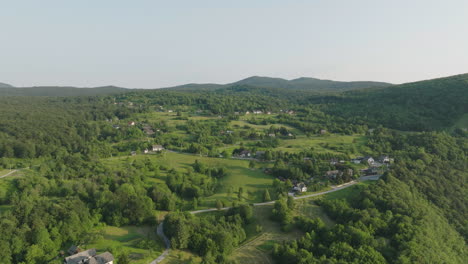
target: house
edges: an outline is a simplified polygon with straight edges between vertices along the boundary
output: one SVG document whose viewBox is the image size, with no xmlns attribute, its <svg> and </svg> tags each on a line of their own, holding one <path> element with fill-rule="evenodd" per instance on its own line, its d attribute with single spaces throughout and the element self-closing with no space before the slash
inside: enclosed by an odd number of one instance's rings
<svg viewBox="0 0 468 264">
<path fill-rule="evenodd" d="M 80 251 L 78 247 L 74 245 L 72 245 L 67 251 L 67 252 L 69 255 L 73 255 L 78 253 Z"/>
<path fill-rule="evenodd" d="M 332 171 L 327 171 L 325 174 L 326 177 L 329 178 L 336 178 L 337 176 L 341 176 L 342 174 L 342 172 L 338 170 L 330 170 Z"/>
<path fill-rule="evenodd" d="M 245 158 L 247 157 L 251 157 L 251 152 L 248 150 L 243 150 L 239 153 L 239 157 Z"/>
<path fill-rule="evenodd" d="M 174 111 L 172 110 L 168 110 L 169 113 L 172 113 Z"/>
<path fill-rule="evenodd" d="M 293 134 L 292 133 L 288 133 L 288 137 L 293 137 Z"/>
<path fill-rule="evenodd" d="M 144 155 L 145 154 L 149 153 L 149 150 L 148 149 L 144 149 L 143 153 L 144 151 Z"/>
<path fill-rule="evenodd" d="M 293 191 L 299 192 L 303 193 L 301 192 L 307 192 L 307 185 L 306 187 L 305 183 L 301 182 L 299 183 L 298 183 L 293 187 Z"/>
<path fill-rule="evenodd" d="M 152 151 L 154 152 L 158 152 L 164 150 L 164 147 L 161 145 L 153 145 L 152 147 Z"/>
<path fill-rule="evenodd" d="M 381 163 L 390 163 L 390 160 L 389 156 L 384 155 L 380 155 L 382 156 L 379 156 L 378 161 Z"/>
<path fill-rule="evenodd" d="M 228 130 L 226 132 L 227 134 L 231 134 L 235 132 L 234 131 Z"/>
<path fill-rule="evenodd" d="M 262 114 L 263 112 L 259 110 L 254 110 L 253 113 L 256 114 Z"/>
<path fill-rule="evenodd" d="M 338 162 L 338 160 L 334 158 L 330 160 L 330 165 L 336 165 Z"/>
<path fill-rule="evenodd" d="M 322 135 L 327 133 L 327 130 L 323 129 L 321 129 L 320 131 L 320 135 L 321 133 Z"/>
<path fill-rule="evenodd" d="M 120 129 L 120 126 L 118 125 L 113 125 L 113 128 L 116 129 Z"/>
<path fill-rule="evenodd" d="M 136 154 L 136 151 L 131 151 L 131 156 L 136 156 L 137 152 Z"/>
<path fill-rule="evenodd" d="M 363 158 L 362 161 L 362 162 L 366 162 L 367 164 L 372 165 L 375 161 L 371 156 L 367 156 Z"/>
<path fill-rule="evenodd" d="M 265 155 L 265 151 L 256 151 L 255 157 L 258 159 L 262 159 Z"/>
<path fill-rule="evenodd" d="M 248 115 L 251 113 L 248 111 L 246 111 L 245 114 Z"/>
<path fill-rule="evenodd" d="M 269 133 L 268 136 L 270 137 L 274 137 L 277 136 L 273 133 Z"/>
<path fill-rule="evenodd" d="M 143 128 L 143 130 L 147 135 L 151 135 L 155 134 L 155 133 L 151 126 L 147 125 L 146 124 Z"/>
<path fill-rule="evenodd" d="M 94 249 L 90 249 L 70 256 L 64 259 L 64 264 L 113 264 L 114 259 L 113 255 L 109 252 L 105 252 L 101 254 L 97 255 L 96 254 L 96 250 Z"/>
<path fill-rule="evenodd" d="M 367 168 L 369 169 L 362 170 L 362 173 L 366 176 L 377 175 L 379 173 L 379 169 L 375 167 L 371 167 L 373 168 Z"/>
<path fill-rule="evenodd" d="M 265 113 L 268 115 L 270 115 L 273 114 L 269 111 Z"/>
<path fill-rule="evenodd" d="M 360 164 L 363 158 L 361 157 L 357 157 L 359 158 L 351 159 L 351 162 L 355 164 Z"/>
<path fill-rule="evenodd" d="M 128 123 L 129 126 L 134 126 L 135 124 L 135 122 L 133 121 L 131 121 L 129 122 Z"/>
<path fill-rule="evenodd" d="M 90 250 L 83 251 L 65 258 L 64 260 L 64 264 L 81 264 L 88 263 L 84 261 L 86 261 L 90 258 L 96 255 L 96 250 L 94 249 L 88 249 Z"/>
</svg>

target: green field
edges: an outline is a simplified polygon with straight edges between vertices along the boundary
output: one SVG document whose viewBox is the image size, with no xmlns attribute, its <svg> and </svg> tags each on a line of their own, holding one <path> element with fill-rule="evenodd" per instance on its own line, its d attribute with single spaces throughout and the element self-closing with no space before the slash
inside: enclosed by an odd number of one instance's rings
<svg viewBox="0 0 468 264">
<path fill-rule="evenodd" d="M 171 152 L 166 152 L 160 156 L 158 155 L 139 155 L 132 157 L 123 157 L 108 159 L 104 160 L 105 163 L 113 166 L 121 164 L 123 162 L 130 162 L 134 159 L 144 159 L 148 158 L 156 160 L 158 164 L 163 165 L 169 168 L 173 168 L 184 171 L 193 164 L 196 160 L 214 167 L 225 167 L 228 171 L 228 175 L 218 181 L 221 187 L 215 195 L 206 198 L 204 203 L 199 205 L 199 209 L 215 207 L 215 200 L 219 199 L 230 205 L 232 201 L 237 200 L 237 191 L 240 186 L 244 189 L 244 193 L 243 200 L 250 203 L 259 202 L 263 202 L 263 190 L 270 187 L 273 181 L 273 177 L 262 172 L 262 169 L 249 169 L 249 160 L 229 159 L 204 157 L 196 155 L 186 154 Z M 165 176 L 163 175 L 153 180 L 157 182 L 165 180 Z M 269 166 L 269 164 L 259 163 L 259 166 Z"/>
<path fill-rule="evenodd" d="M 371 185 L 376 183 L 378 181 L 362 181 L 364 182 L 359 182 L 359 183 L 344 189 L 335 192 L 329 193 L 323 196 L 325 200 L 343 199 L 347 199 L 351 200 L 357 198 L 359 194 L 363 189 L 366 186 Z"/>
<path fill-rule="evenodd" d="M 119 227 L 107 226 L 94 230 L 98 233 L 102 234 L 102 237 L 93 243 L 86 245 L 86 248 L 94 248 L 99 252 L 107 251 L 116 252 L 127 252 L 129 255 L 132 261 L 131 263 L 140 264 L 146 264 L 160 255 L 165 248 L 163 243 L 157 235 L 154 227 L 136 227 L 132 226 L 126 227 Z"/>
<path fill-rule="evenodd" d="M 274 205 L 266 205 L 262 206 L 258 206 L 254 208 L 254 213 L 255 221 L 245 228 L 247 229 L 248 240 L 234 251 L 231 258 L 238 261 L 238 263 L 253 264 L 270 264 L 274 263 L 270 253 L 274 243 L 286 240 L 292 240 L 299 237 L 303 234 L 296 230 L 285 232 L 281 231 L 279 223 L 275 222 L 270 219 L 271 211 Z M 260 234 L 253 231 L 256 225 L 261 225 L 263 230 Z"/>
</svg>

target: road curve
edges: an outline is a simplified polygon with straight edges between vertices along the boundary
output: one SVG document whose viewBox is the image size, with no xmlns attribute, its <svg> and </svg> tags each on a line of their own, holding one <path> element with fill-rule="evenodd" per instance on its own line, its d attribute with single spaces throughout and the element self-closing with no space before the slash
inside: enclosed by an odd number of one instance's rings
<svg viewBox="0 0 468 264">
<path fill-rule="evenodd" d="M 360 181 L 374 180 L 378 180 L 382 175 L 375 175 L 373 176 L 365 176 L 358 179 L 360 180 L 354 180 L 350 182 L 335 186 L 332 186 L 332 190 L 325 191 L 311 194 L 302 196 L 294 197 L 294 199 L 303 199 L 322 195 L 338 191 L 347 188 L 356 184 Z M 165 259 L 169 253 L 170 249 L 170 242 L 168 238 L 164 235 L 163 230 L 163 226 L 164 220 L 157 226 L 157 233 L 164 241 L 166 246 L 166 250 L 157 259 L 153 260 L 150 264 L 154 264 L 159 263 Z M 191 214 L 196 214 L 200 213 L 216 211 L 221 210 L 227 210 L 232 207 L 224 207 L 219 209 L 215 208 L 206 209 L 193 211 L 190 211 Z M 254 203 L 253 206 L 259 206 L 273 204 L 276 202 L 274 201 L 267 202 L 259 203 Z"/>
</svg>

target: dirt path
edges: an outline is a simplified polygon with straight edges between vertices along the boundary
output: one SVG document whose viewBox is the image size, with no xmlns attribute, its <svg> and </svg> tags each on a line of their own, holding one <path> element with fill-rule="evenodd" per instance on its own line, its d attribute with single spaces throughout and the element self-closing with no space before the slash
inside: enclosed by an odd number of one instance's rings
<svg viewBox="0 0 468 264">
<path fill-rule="evenodd" d="M 2 176 L 0 176 L 0 178 L 3 178 L 8 176 L 18 171 L 19 170 L 15 170 L 11 171 L 8 173 Z"/>
</svg>

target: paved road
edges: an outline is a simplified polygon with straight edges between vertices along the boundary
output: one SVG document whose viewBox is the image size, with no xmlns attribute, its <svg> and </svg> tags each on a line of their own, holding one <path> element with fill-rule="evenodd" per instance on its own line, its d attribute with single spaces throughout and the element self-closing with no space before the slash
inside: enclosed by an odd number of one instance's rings
<svg viewBox="0 0 468 264">
<path fill-rule="evenodd" d="M 360 181 L 374 180 L 378 180 L 382 175 L 374 175 L 372 176 L 364 176 L 359 178 L 359 180 L 354 180 L 350 182 L 335 186 L 332 186 L 332 190 L 325 191 L 307 195 L 302 196 L 294 197 L 294 199 L 303 199 L 322 195 L 338 191 L 347 188 L 356 184 Z M 169 239 L 164 235 L 163 230 L 163 221 L 158 226 L 157 231 L 158 235 L 163 239 L 166 245 L 166 249 L 161 256 L 160 256 L 149 264 L 155 264 L 160 262 L 164 260 L 169 253 L 170 243 Z M 190 212 L 191 214 L 195 214 L 214 211 L 218 211 L 217 208 L 206 209 L 193 211 Z M 259 206 L 273 204 L 276 202 L 274 201 L 267 202 L 259 203 L 254 203 L 253 206 Z M 232 207 L 224 207 L 218 210 L 228 210 Z"/>
<path fill-rule="evenodd" d="M 18 171 L 19 170 L 15 170 L 11 171 L 8 173 L 2 176 L 0 176 L 0 178 L 3 178 L 8 176 Z"/>
<path fill-rule="evenodd" d="M 157 258 L 150 263 L 151 264 L 156 264 L 161 262 L 169 255 L 170 251 L 170 241 L 165 235 L 163 231 L 163 225 L 164 221 L 163 221 L 158 225 L 157 229 L 157 233 L 163 240 L 165 244 L 166 248 L 162 254 Z"/>
</svg>

